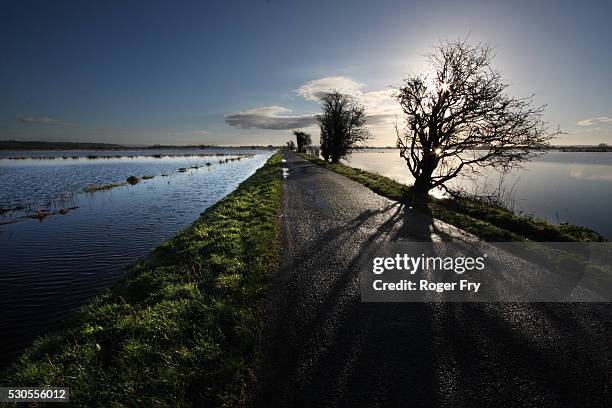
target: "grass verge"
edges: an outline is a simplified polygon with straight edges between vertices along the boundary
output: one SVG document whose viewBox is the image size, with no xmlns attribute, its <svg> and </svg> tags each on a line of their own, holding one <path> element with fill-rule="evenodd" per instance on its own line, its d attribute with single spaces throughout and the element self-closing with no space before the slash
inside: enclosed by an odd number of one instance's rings
<svg viewBox="0 0 612 408">
<path fill-rule="evenodd" d="M 83 192 L 89 193 L 93 193 L 99 191 L 104 191 L 123 186 L 127 185 L 127 183 L 108 183 L 110 184 L 96 185 L 91 185 L 83 188 Z"/>
<path fill-rule="evenodd" d="M 469 232 L 487 241 L 522 241 L 526 239 L 543 242 L 601 242 L 606 241 L 604 237 L 589 228 L 569 224 L 555 225 L 551 224 L 544 220 L 517 215 L 507 209 L 489 206 L 467 199 L 437 199 L 431 196 L 426 203 L 420 203 L 410 191 L 408 186 L 377 174 L 342 164 L 333 164 L 303 153 L 297 153 L 301 157 L 356 181 L 364 185 L 382 196 L 429 211 L 432 216 Z"/>
<path fill-rule="evenodd" d="M 71 402 L 77 406 L 240 406 L 244 401 L 245 389 L 257 360 L 264 301 L 270 274 L 278 265 L 277 217 L 281 200 L 281 154 L 277 153 L 260 169 L 229 195 L 207 210 L 193 225 L 159 247 L 146 260 L 134 264 L 115 287 L 98 296 L 78 313 L 63 332 L 42 338 L 24 352 L 2 381 L 13 386 L 69 386 Z"/>
</svg>

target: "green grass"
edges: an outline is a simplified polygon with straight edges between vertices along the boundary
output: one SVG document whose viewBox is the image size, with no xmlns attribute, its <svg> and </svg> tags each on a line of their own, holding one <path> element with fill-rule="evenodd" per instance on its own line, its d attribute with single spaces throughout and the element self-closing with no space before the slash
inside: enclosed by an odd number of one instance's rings
<svg viewBox="0 0 612 408">
<path fill-rule="evenodd" d="M 93 193 L 99 191 L 104 191 L 127 185 L 127 183 L 111 183 L 107 184 L 99 185 L 94 185 L 88 186 L 83 188 L 83 191 L 87 193 Z"/>
<path fill-rule="evenodd" d="M 412 195 L 408 186 L 374 173 L 355 168 L 342 164 L 333 164 L 302 153 L 298 156 L 343 175 L 364 185 L 380 195 L 415 207 L 423 211 L 429 212 L 432 216 L 462 229 L 488 241 L 522 241 L 526 239 L 543 242 L 602 242 L 606 239 L 591 229 L 570 224 L 554 225 L 540 219 L 518 215 L 506 209 L 487 205 L 467 199 L 437 199 L 429 196 L 426 203 Z"/>
<path fill-rule="evenodd" d="M 130 175 L 126 180 L 130 185 L 134 185 L 140 182 L 140 179 L 136 176 Z"/>
<path fill-rule="evenodd" d="M 93 193 L 99 191 L 104 191 L 113 189 L 118 187 L 137 184 L 141 181 L 138 177 L 134 176 L 129 176 L 126 180 L 126 182 L 118 183 L 112 183 L 97 185 L 93 185 L 87 186 L 83 188 L 83 192 L 89 193 Z M 142 180 L 150 180 L 156 177 L 153 175 L 146 175 L 142 176 Z"/>
<path fill-rule="evenodd" d="M 277 153 L 259 170 L 228 196 L 207 210 L 193 225 L 159 247 L 145 260 L 132 266 L 114 288 L 98 296 L 78 313 L 63 332 L 46 336 L 27 349 L 5 376 L 4 383 L 13 386 L 66 386 L 71 388 L 70 400 L 76 406 L 236 406 L 244 403 L 245 389 L 258 358 L 258 347 L 269 277 L 278 265 L 277 226 L 281 200 L 281 154 Z"/>
</svg>

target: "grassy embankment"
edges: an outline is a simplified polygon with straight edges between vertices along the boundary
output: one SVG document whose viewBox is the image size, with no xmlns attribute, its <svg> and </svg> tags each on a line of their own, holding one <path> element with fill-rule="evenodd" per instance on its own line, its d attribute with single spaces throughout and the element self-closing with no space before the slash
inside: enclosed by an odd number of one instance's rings
<svg viewBox="0 0 612 408">
<path fill-rule="evenodd" d="M 81 406 L 124 404 L 131 406 L 235 406 L 241 404 L 252 369 L 257 361 L 265 294 L 271 273 L 278 265 L 277 217 L 281 200 L 281 154 L 277 153 L 259 170 L 228 196 L 206 211 L 193 225 L 159 247 L 147 259 L 132 266 L 114 288 L 98 296 L 80 312 L 63 332 L 41 338 L 21 356 L 4 382 L 13 386 L 66 386 L 71 388 L 70 401 Z"/>
<path fill-rule="evenodd" d="M 523 241 L 527 239 L 534 241 L 549 242 L 600 242 L 605 240 L 601 235 L 588 228 L 568 224 L 554 225 L 539 219 L 517 215 L 507 209 L 487 205 L 468 199 L 437 199 L 433 197 L 429 197 L 426 203 L 419 202 L 411 193 L 408 186 L 374 173 L 355 168 L 342 164 L 331 164 L 315 157 L 300 153 L 299 156 L 363 184 L 375 192 L 385 197 L 428 211 L 433 217 L 454 225 L 487 241 Z"/>
</svg>

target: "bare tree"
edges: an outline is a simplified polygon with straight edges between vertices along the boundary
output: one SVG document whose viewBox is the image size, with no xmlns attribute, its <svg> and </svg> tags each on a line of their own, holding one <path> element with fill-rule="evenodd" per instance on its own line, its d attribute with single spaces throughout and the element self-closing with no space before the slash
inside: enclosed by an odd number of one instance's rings
<svg viewBox="0 0 612 408">
<path fill-rule="evenodd" d="M 287 148 L 290 150 L 295 150 L 295 142 L 292 140 L 286 142 Z"/>
<path fill-rule="evenodd" d="M 295 131 L 293 132 L 296 137 L 297 149 L 298 152 L 305 152 L 307 146 L 311 145 L 312 141 L 311 140 L 311 135 L 301 131 Z"/>
<path fill-rule="evenodd" d="M 323 113 L 317 117 L 320 124 L 321 144 L 321 153 L 326 161 L 331 159 L 331 163 L 338 163 L 340 159 L 345 157 L 350 154 L 353 150 L 360 149 L 370 137 L 369 133 L 365 127 L 366 121 L 366 116 L 365 107 L 354 100 L 351 96 L 343 94 L 335 90 L 332 90 L 321 98 L 322 107 Z"/>
<path fill-rule="evenodd" d="M 398 148 L 415 180 L 412 190 L 418 194 L 427 194 L 432 188 L 445 187 L 445 183 L 465 171 L 477 173 L 484 168 L 494 166 L 506 170 L 520 166 L 537 152 L 550 146 L 550 140 L 558 133 L 550 134 L 542 117 L 545 106 L 532 107 L 532 98 L 513 98 L 506 93 L 508 85 L 502 81 L 500 73 L 491 66 L 494 51 L 486 43 L 472 46 L 465 40 L 450 41 L 443 42 L 427 57 L 433 73 L 426 75 L 414 75 L 406 79 L 398 91 L 397 98 L 403 111 L 406 127 L 402 131 L 396 126 Z"/>
</svg>

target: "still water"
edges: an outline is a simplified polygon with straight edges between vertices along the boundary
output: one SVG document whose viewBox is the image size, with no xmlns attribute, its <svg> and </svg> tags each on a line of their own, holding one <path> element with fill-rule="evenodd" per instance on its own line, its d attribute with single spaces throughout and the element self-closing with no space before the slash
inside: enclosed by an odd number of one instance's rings
<svg viewBox="0 0 612 408">
<path fill-rule="evenodd" d="M 12 160 L 0 159 L 1 208 L 9 208 L 25 202 L 29 207 L 22 211 L 5 213 L 0 218 L 0 268 L 0 368 L 9 362 L 38 335 L 58 327 L 63 319 L 102 289 L 111 285 L 126 266 L 149 253 L 160 244 L 197 219 L 200 213 L 236 188 L 238 184 L 264 164 L 272 152 L 231 150 L 225 156 L 209 155 L 205 156 L 171 157 L 158 159 L 146 157 L 99 159 Z M 136 184 L 93 193 L 80 192 L 85 185 L 122 181 L 129 175 L 152 175 L 156 177 Z M 42 219 L 26 218 L 28 212 L 41 206 L 57 213 Z M 61 207 L 75 209 L 62 214 L 56 210 Z M 238 157 L 242 160 L 229 160 L 226 164 L 225 159 Z M 177 171 L 179 167 L 189 168 L 184 172 Z"/>
<path fill-rule="evenodd" d="M 36 209 L 66 198 L 90 185 L 98 185 L 125 181 L 128 176 L 159 176 L 177 173 L 179 168 L 189 168 L 209 164 L 218 164 L 220 160 L 231 160 L 251 154 L 250 150 L 156 150 L 143 151 L 84 151 L 72 152 L 68 151 L 54 152 L 0 152 L 0 183 L 3 187 L 0 191 L 0 208 L 13 208 L 17 206 L 24 206 Z"/>
<path fill-rule="evenodd" d="M 504 178 L 502 186 L 504 199 L 515 212 L 542 218 L 557 224 L 566 222 L 591 228 L 612 240 L 612 153 L 598 152 L 548 152 L 536 158 L 519 170 L 515 170 Z M 348 160 L 349 165 L 383 175 L 405 184 L 412 184 L 413 180 L 404 161 L 396 150 L 382 149 L 355 153 Z M 487 170 L 485 174 L 455 180 L 451 187 L 464 189 L 471 193 L 492 194 L 500 185 L 501 173 Z"/>
</svg>

